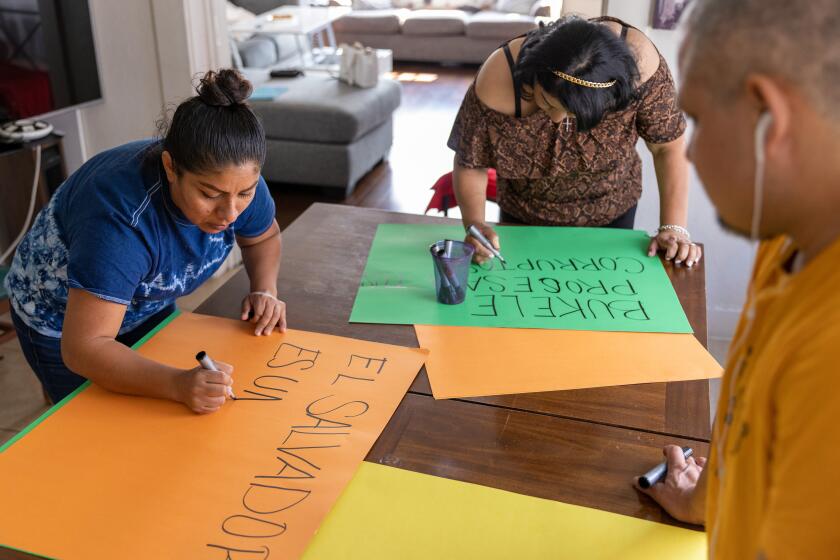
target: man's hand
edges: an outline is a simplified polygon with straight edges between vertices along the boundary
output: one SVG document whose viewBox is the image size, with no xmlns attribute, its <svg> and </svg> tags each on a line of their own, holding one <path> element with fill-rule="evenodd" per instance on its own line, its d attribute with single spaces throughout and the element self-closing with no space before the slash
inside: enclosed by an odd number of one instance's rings
<svg viewBox="0 0 840 560">
<path fill-rule="evenodd" d="M 664 446 L 663 452 L 667 461 L 667 474 L 663 480 L 647 489 L 642 489 L 638 483 L 638 476 L 634 481 L 634 485 L 639 491 L 648 495 L 661 505 L 672 517 L 683 522 L 700 525 L 704 524 L 705 514 L 705 486 L 702 474 L 707 459 L 703 457 L 685 459 L 682 449 L 675 445 Z"/>
</svg>

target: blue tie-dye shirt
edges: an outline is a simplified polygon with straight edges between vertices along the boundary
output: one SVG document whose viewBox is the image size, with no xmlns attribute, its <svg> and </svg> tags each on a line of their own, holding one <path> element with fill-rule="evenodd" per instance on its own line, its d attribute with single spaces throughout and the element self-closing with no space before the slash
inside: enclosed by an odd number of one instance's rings
<svg viewBox="0 0 840 560">
<path fill-rule="evenodd" d="M 212 275 L 229 253 L 237 236 L 258 237 L 274 223 L 274 205 L 265 182 L 261 177 L 252 202 L 231 226 L 217 234 L 205 233 L 188 221 L 172 201 L 167 180 L 157 158 L 147 157 L 156 141 L 146 140 L 124 145 L 104 152 L 91 159 L 65 181 L 39 215 L 18 248 L 6 280 L 6 286 L 14 310 L 27 325 L 43 335 L 61 337 L 69 287 L 82 289 L 100 298 L 128 306 L 119 333 L 128 332 L 181 296 L 191 292 Z"/>
</svg>

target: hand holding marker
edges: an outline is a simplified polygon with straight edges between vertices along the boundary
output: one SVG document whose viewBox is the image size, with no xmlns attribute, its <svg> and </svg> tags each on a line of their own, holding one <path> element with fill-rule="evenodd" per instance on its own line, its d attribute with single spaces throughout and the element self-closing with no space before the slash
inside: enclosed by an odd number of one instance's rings
<svg viewBox="0 0 840 560">
<path fill-rule="evenodd" d="M 207 354 L 205 351 L 201 351 L 196 354 L 196 360 L 198 361 L 202 368 L 212 371 L 221 372 L 221 371 Z M 236 396 L 233 392 L 231 387 L 227 387 L 227 391 L 228 395 L 232 400 L 236 400 Z"/>
<path fill-rule="evenodd" d="M 499 258 L 502 263 L 506 263 L 505 259 L 503 258 L 501 254 L 480 231 L 475 225 L 470 225 L 467 230 L 467 234 L 475 239 L 495 257 Z"/>
<path fill-rule="evenodd" d="M 638 480 L 638 484 L 642 489 L 647 489 L 653 486 L 662 480 L 667 475 L 667 461 L 659 464 L 643 475 Z M 682 450 L 684 458 L 687 459 L 693 455 L 693 449 L 689 447 L 683 447 Z"/>
</svg>

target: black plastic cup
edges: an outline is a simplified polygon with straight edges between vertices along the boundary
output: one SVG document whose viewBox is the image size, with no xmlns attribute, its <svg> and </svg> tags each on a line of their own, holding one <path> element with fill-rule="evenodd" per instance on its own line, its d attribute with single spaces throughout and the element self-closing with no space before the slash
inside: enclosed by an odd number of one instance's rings
<svg viewBox="0 0 840 560">
<path fill-rule="evenodd" d="M 450 240 L 441 240 L 429 246 L 433 261 L 437 302 L 451 305 L 460 304 L 465 300 L 471 261 L 475 250 L 473 246 L 460 241 Z"/>
</svg>

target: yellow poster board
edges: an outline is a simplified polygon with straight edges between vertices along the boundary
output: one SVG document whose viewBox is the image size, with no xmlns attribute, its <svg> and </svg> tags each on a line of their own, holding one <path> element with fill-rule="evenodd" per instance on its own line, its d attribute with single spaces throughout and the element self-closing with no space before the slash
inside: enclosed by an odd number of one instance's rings
<svg viewBox="0 0 840 560">
<path fill-rule="evenodd" d="M 238 397 L 210 415 L 196 415 L 180 403 L 114 394 L 91 384 L 66 401 L 26 435 L 0 452 L 0 545 L 64 560 L 192 558 L 219 559 L 298 558 L 396 409 L 426 357 L 425 351 L 294 330 L 256 338 L 249 323 L 182 313 L 138 350 L 143 355 L 183 369 L 195 367 L 195 354 L 202 349 L 235 367 L 234 387 Z"/>
<path fill-rule="evenodd" d="M 304 560 L 427 560 L 431 559 L 530 560 L 706 560 L 706 537 L 703 533 L 593 509 L 533 497 L 375 464 L 363 462 L 355 476 L 329 514 L 304 555 Z"/>
</svg>

